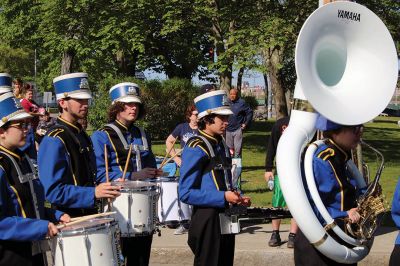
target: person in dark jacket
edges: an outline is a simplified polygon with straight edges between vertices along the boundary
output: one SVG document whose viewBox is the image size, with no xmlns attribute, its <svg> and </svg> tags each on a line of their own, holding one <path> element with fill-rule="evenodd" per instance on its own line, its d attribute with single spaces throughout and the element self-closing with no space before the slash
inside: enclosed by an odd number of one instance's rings
<svg viewBox="0 0 400 266">
<path fill-rule="evenodd" d="M 247 103 L 243 99 L 239 98 L 239 93 L 237 89 L 234 88 L 230 90 L 228 103 L 231 109 L 233 114 L 229 116 L 227 129 L 226 130 L 226 143 L 230 149 L 231 153 L 233 157 L 241 157 L 242 145 L 243 131 L 249 127 L 252 120 L 253 115 L 253 111 Z"/>
<path fill-rule="evenodd" d="M 289 117 L 285 117 L 278 119 L 272 128 L 267 147 L 265 165 L 265 172 L 264 176 L 266 183 L 273 179 L 274 185 L 273 189 L 274 193 L 272 201 L 272 206 L 281 208 L 286 207 L 286 203 L 283 196 L 279 183 L 279 179 L 277 175 L 274 175 L 273 168 L 274 170 L 274 161 L 279 140 L 284 131 L 287 127 L 289 123 Z M 270 239 L 268 243 L 269 246 L 274 247 L 279 246 L 281 242 L 279 231 L 281 220 L 279 219 L 273 219 L 271 223 L 273 231 Z M 294 242 L 298 228 L 296 223 L 294 219 L 291 219 L 290 233 L 289 234 L 287 245 L 288 248 L 294 248 Z"/>
</svg>

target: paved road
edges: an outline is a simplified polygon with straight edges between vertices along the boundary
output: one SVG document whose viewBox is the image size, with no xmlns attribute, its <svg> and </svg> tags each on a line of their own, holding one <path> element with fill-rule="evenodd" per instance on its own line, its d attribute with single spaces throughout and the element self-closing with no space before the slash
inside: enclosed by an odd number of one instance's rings
<svg viewBox="0 0 400 266">
<path fill-rule="evenodd" d="M 235 261 L 235 265 L 249 265 L 253 266 L 264 265 L 285 266 L 294 265 L 293 256 L 293 249 L 286 248 L 286 242 L 288 234 L 289 225 L 282 225 L 281 239 L 286 241 L 281 246 L 272 248 L 266 244 L 269 239 L 272 231 L 271 224 L 263 224 L 244 228 L 241 233 L 236 238 Z M 177 236 L 173 234 L 174 229 L 162 228 L 162 237 L 154 236 L 151 257 L 151 265 L 167 265 L 169 266 L 192 265 L 193 261 L 193 256 L 186 243 L 187 239 L 187 234 Z M 370 253 L 363 261 L 359 262 L 358 266 L 375 265 L 388 265 L 389 259 L 397 233 L 396 228 L 384 227 L 379 230 Z"/>
</svg>

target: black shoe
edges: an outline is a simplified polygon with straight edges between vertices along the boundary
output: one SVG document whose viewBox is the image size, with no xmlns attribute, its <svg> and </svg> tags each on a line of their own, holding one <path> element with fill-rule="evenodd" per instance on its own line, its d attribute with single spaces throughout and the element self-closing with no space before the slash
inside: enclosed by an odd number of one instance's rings
<svg viewBox="0 0 400 266">
<path fill-rule="evenodd" d="M 281 243 L 281 239 L 279 233 L 279 231 L 273 231 L 271 237 L 271 238 L 268 243 L 269 246 L 271 247 L 275 247 L 280 245 Z"/>
<path fill-rule="evenodd" d="M 294 243 L 296 235 L 295 233 L 290 233 L 288 237 L 287 248 L 294 248 Z"/>
</svg>

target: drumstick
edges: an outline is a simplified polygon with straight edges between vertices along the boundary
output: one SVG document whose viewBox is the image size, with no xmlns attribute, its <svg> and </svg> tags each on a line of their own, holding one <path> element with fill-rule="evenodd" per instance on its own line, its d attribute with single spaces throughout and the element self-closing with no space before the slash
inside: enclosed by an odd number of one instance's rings
<svg viewBox="0 0 400 266">
<path fill-rule="evenodd" d="M 109 177 L 108 160 L 108 155 L 107 146 L 108 145 L 104 144 L 104 156 L 106 172 L 106 182 L 109 183 Z M 111 200 L 109 197 L 107 200 L 108 210 L 111 210 Z"/>
<path fill-rule="evenodd" d="M 57 229 L 61 229 L 65 227 L 80 223 L 85 221 L 100 217 L 107 216 L 117 213 L 115 211 L 113 212 L 108 212 L 91 215 L 83 216 L 84 217 L 79 217 L 75 218 L 75 220 L 65 224 L 61 224 L 57 225 Z"/>
<path fill-rule="evenodd" d="M 167 152 L 166 155 L 163 160 L 161 164 L 160 165 L 159 169 L 161 169 L 168 157 L 170 153 L 174 147 L 175 141 L 176 143 L 177 138 L 175 138 L 173 142 L 171 147 L 170 148 Z"/>
<path fill-rule="evenodd" d="M 123 174 L 122 178 L 124 181 L 127 170 L 131 154 L 132 150 L 132 142 L 130 145 L 129 151 L 127 157 L 127 159 L 125 165 Z"/>
<path fill-rule="evenodd" d="M 115 213 L 113 212 L 105 212 L 103 213 L 95 214 L 83 216 L 71 218 L 70 221 L 71 222 L 79 220 L 85 218 L 85 219 L 88 218 L 94 218 L 99 217 L 99 214 L 101 214 L 101 216 L 107 215 L 106 216 L 110 214 L 108 213 Z"/>
<path fill-rule="evenodd" d="M 164 166 L 172 160 L 177 156 L 181 154 L 183 150 L 182 150 L 178 152 L 173 156 L 164 162 L 164 164 L 161 164 L 158 169 L 162 169 L 163 165 Z"/>
</svg>

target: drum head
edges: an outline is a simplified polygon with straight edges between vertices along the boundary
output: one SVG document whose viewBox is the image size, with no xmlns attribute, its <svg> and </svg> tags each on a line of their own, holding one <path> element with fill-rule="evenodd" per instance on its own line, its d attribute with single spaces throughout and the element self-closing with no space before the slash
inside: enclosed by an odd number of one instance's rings
<svg viewBox="0 0 400 266">
<path fill-rule="evenodd" d="M 69 226 L 65 227 L 59 230 L 64 234 L 66 233 L 70 233 L 72 234 L 78 232 L 86 231 L 90 231 L 93 229 L 102 227 L 102 225 L 111 223 L 115 220 L 112 218 L 100 218 L 96 219 L 93 219 Z"/>
<path fill-rule="evenodd" d="M 159 177 L 146 179 L 146 181 L 151 182 L 156 182 L 154 183 L 161 182 L 174 182 L 178 181 L 179 177 L 173 176 L 170 176 L 166 177 Z"/>
<path fill-rule="evenodd" d="M 112 182 L 112 185 L 115 186 L 119 186 L 122 188 L 121 191 L 129 190 L 132 191 L 139 191 L 152 190 L 156 188 L 156 185 L 153 183 L 141 181 L 135 181 L 127 180 L 125 181 L 120 181 Z"/>
</svg>

